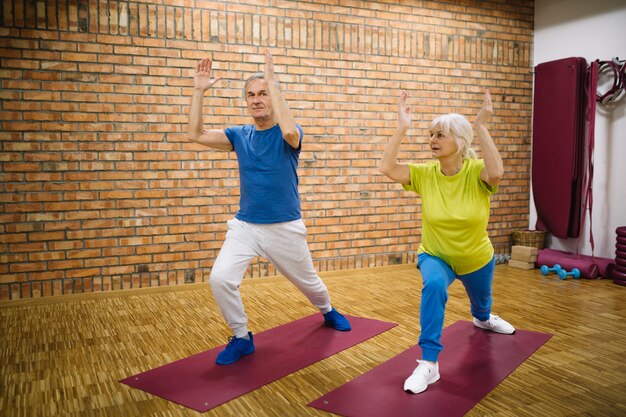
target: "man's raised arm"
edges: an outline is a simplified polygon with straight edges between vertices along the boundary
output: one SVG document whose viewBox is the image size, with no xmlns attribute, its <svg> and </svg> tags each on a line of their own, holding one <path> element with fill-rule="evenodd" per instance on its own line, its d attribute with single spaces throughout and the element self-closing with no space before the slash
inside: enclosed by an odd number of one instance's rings
<svg viewBox="0 0 626 417">
<path fill-rule="evenodd" d="M 203 113 L 202 115 L 204 93 L 214 85 L 220 78 L 211 78 L 211 73 L 212 61 L 208 57 L 200 61 L 197 65 L 194 77 L 194 88 L 189 112 L 188 135 L 189 140 L 215 149 L 224 150 L 232 150 L 232 146 L 223 130 L 217 129 L 203 130 Z"/>
<path fill-rule="evenodd" d="M 297 129 L 295 121 L 291 114 L 290 110 L 279 89 L 275 79 L 274 71 L 273 58 L 269 50 L 266 52 L 265 67 L 265 80 L 267 84 L 276 120 L 283 134 L 283 139 L 295 149 L 299 148 L 301 139 L 299 130 Z"/>
</svg>

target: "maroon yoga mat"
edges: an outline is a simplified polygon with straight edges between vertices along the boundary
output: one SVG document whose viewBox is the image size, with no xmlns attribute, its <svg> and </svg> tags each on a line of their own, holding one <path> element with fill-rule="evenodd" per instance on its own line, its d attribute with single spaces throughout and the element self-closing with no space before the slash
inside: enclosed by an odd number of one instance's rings
<svg viewBox="0 0 626 417">
<path fill-rule="evenodd" d="M 535 75 L 533 105 L 532 170 L 531 180 L 535 206 L 537 211 L 537 229 L 549 231 L 559 238 L 578 237 L 580 233 L 583 179 L 585 172 L 584 154 L 585 144 L 585 113 L 586 103 L 584 89 L 587 64 L 584 58 L 573 57 L 541 63 L 535 67 Z"/>
<path fill-rule="evenodd" d="M 567 271 L 571 271 L 574 267 L 579 269 L 583 278 L 593 279 L 599 276 L 604 277 L 608 277 L 607 268 L 614 260 L 607 258 L 593 257 L 586 255 L 577 255 L 572 253 L 551 249 L 543 249 L 539 251 L 537 259 L 537 266 L 546 265 L 550 267 L 558 264 Z"/>
<path fill-rule="evenodd" d="M 420 357 L 420 350 L 418 346 L 409 349 L 370 371 L 343 385 L 309 404 L 313 407 L 347 417 L 378 417 L 383 416 L 406 417 L 455 417 L 464 415 L 552 336 L 548 334 L 519 330 L 513 335 L 503 335 L 479 329 L 469 322 L 459 321 L 444 329 L 442 339 L 444 349 L 439 357 L 441 379 L 428 387 L 426 391 L 416 395 L 403 392 L 403 383 L 417 365 L 415 361 Z"/>
<path fill-rule="evenodd" d="M 244 357 L 234 364 L 221 366 L 215 364 L 216 355 L 225 347 L 221 346 L 124 379 L 120 382 L 201 412 L 208 410 L 339 352 L 392 328 L 398 324 L 357 317 L 346 316 L 350 321 L 353 330 L 346 332 L 340 332 L 323 325 L 323 318 L 321 314 L 315 314 L 299 320 L 256 334 L 254 338 L 256 350 L 253 354 Z"/>
</svg>

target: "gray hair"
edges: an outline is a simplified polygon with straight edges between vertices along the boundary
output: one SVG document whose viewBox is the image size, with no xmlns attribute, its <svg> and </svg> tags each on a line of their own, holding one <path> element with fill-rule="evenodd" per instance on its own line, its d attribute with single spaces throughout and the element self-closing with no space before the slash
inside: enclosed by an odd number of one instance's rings
<svg viewBox="0 0 626 417">
<path fill-rule="evenodd" d="M 454 113 L 447 114 L 439 116 L 432 121 L 428 131 L 432 132 L 437 129 L 442 131 L 447 136 L 451 136 L 455 141 L 457 145 L 457 153 L 460 153 L 464 159 L 476 159 L 476 152 L 470 147 L 473 140 L 473 130 L 469 121 L 462 115 Z"/>
<path fill-rule="evenodd" d="M 247 87 L 250 82 L 257 79 L 265 79 L 265 73 L 261 72 L 257 72 L 259 73 L 255 73 L 248 78 L 245 82 L 243 90 L 243 94 L 244 98 L 247 98 Z M 277 80 L 275 83 L 278 88 L 281 88 Z"/>
</svg>

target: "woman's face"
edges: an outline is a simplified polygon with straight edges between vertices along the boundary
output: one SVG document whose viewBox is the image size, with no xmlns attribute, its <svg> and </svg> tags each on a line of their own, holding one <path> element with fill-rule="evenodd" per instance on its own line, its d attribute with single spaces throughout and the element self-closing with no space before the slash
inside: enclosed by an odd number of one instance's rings
<svg viewBox="0 0 626 417">
<path fill-rule="evenodd" d="M 430 138 L 429 143 L 432 154 L 433 157 L 439 159 L 439 158 L 451 156 L 457 153 L 458 149 L 457 143 L 453 137 L 445 134 L 442 130 L 436 128 L 430 132 Z"/>
</svg>

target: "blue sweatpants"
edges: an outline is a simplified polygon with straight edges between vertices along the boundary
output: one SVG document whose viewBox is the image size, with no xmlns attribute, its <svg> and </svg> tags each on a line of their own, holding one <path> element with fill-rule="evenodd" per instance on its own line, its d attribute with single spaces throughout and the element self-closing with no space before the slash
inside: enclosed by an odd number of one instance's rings
<svg viewBox="0 0 626 417">
<path fill-rule="evenodd" d="M 456 275 L 448 264 L 440 258 L 421 252 L 418 256 L 418 264 L 423 280 L 423 285 L 420 309 L 420 317 L 421 333 L 419 339 L 419 345 L 422 350 L 422 360 L 436 362 L 439 354 L 443 348 L 440 342 L 443 328 L 445 309 L 448 298 L 448 287 L 458 278 L 462 282 L 469 297 L 471 315 L 481 321 L 487 321 L 490 315 L 492 302 L 492 285 L 495 266 L 495 259 L 493 259 L 482 268 L 469 274 L 461 275 Z"/>
</svg>

